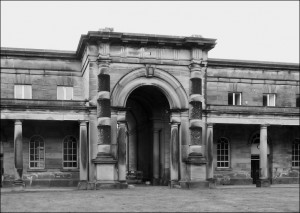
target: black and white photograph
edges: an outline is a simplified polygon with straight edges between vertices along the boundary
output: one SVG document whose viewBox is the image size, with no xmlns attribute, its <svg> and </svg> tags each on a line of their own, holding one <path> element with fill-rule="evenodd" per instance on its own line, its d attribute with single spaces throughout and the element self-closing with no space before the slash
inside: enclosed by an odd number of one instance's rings
<svg viewBox="0 0 300 213">
<path fill-rule="evenodd" d="M 299 1 L 15 1 L 1 0 L 1 27 L 0 166 L 1 212 L 299 212 L 300 123 L 299 34 Z"/>
</svg>

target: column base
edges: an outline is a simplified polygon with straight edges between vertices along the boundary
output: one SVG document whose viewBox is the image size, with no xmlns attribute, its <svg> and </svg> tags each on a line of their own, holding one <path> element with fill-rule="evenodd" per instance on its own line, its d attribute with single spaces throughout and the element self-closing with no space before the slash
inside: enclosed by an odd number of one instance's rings
<svg viewBox="0 0 300 213">
<path fill-rule="evenodd" d="M 152 185 L 155 186 L 161 185 L 161 182 L 160 184 L 161 180 L 157 178 L 152 178 Z"/>
<path fill-rule="evenodd" d="M 12 191 L 23 191 L 24 190 L 26 185 L 25 184 L 23 180 L 15 180 L 12 185 Z"/>
<path fill-rule="evenodd" d="M 212 188 L 209 181 L 180 181 L 180 184 L 181 188 L 186 189 L 195 189 L 193 188 L 201 189 L 205 189 Z"/>
<path fill-rule="evenodd" d="M 110 189 L 127 189 L 128 187 L 128 183 L 126 182 L 109 181 L 97 181 L 95 182 L 89 182 L 87 185 L 87 190 L 93 190 Z"/>
<path fill-rule="evenodd" d="M 216 184 L 217 180 L 214 178 L 210 178 L 206 180 L 209 182 L 209 188 L 211 189 L 215 189 L 216 188 Z"/>
<path fill-rule="evenodd" d="M 181 188 L 181 186 L 179 182 L 180 181 L 174 180 L 170 180 L 168 186 L 171 188 Z"/>
<path fill-rule="evenodd" d="M 268 179 L 258 179 L 256 182 L 256 187 L 270 187 L 270 180 Z"/>
<path fill-rule="evenodd" d="M 86 180 L 80 180 L 77 187 L 78 190 L 87 190 L 88 188 L 88 181 Z"/>
</svg>

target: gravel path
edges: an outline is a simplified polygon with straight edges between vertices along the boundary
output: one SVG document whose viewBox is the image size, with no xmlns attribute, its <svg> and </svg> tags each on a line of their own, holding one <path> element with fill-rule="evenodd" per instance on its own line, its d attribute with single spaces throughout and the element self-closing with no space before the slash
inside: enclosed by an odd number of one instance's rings
<svg viewBox="0 0 300 213">
<path fill-rule="evenodd" d="M 182 189 L 169 189 L 168 187 L 154 186 L 136 186 L 136 187 L 124 190 L 114 190 L 80 191 L 75 190 L 57 191 L 36 191 L 14 192 L 1 192 L 1 212 L 92 212 L 171 212 L 250 212 L 299 212 L 299 188 L 286 188 L 282 187 L 278 188 L 229 188 L 184 190 Z"/>
</svg>

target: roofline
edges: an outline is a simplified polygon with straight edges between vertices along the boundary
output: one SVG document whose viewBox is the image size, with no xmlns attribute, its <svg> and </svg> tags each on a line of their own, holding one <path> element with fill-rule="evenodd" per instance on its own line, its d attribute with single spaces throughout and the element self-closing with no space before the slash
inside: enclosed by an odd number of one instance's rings
<svg viewBox="0 0 300 213">
<path fill-rule="evenodd" d="M 1 47 L 1 56 L 18 56 L 23 57 L 21 56 L 28 57 L 33 57 L 46 58 L 65 59 L 74 60 L 78 59 L 75 51 L 52 50 L 48 49 L 39 49 L 19 48 L 15 48 L 5 47 Z"/>
<path fill-rule="evenodd" d="M 198 47 L 204 49 L 208 51 L 213 48 L 216 44 L 216 39 L 207 38 L 199 37 L 195 37 L 191 36 L 191 37 L 178 36 L 164 35 L 148 34 L 128 33 L 105 31 L 88 31 L 88 33 L 81 35 L 77 48 L 76 53 L 79 57 L 83 54 L 85 47 L 88 42 L 95 43 L 100 42 L 121 43 L 128 44 L 151 45 L 156 45 L 160 46 L 164 45 L 167 46 L 190 47 Z"/>
<path fill-rule="evenodd" d="M 240 67 L 253 68 L 278 69 L 299 70 L 299 63 L 276 62 L 266 61 L 243 60 L 229 59 L 222 59 L 212 58 L 208 58 L 208 67 L 215 66 L 234 67 Z"/>
</svg>

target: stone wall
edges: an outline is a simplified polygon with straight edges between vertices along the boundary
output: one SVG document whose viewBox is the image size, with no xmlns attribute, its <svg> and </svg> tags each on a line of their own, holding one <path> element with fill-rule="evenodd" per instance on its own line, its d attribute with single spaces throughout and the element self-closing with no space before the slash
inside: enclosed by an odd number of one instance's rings
<svg viewBox="0 0 300 213">
<path fill-rule="evenodd" d="M 233 68 L 208 66 L 207 73 L 208 76 L 207 81 L 207 104 L 228 105 L 228 92 L 242 92 L 242 105 L 247 106 L 263 106 L 263 93 L 276 93 L 276 106 L 281 107 L 296 107 L 296 94 L 299 94 L 299 72 L 295 70 L 291 71 L 283 70 L 279 70 L 251 68 Z"/>
<path fill-rule="evenodd" d="M 77 186 L 79 179 L 79 168 L 70 170 L 63 169 L 62 158 L 63 160 L 63 140 L 65 136 L 71 135 L 75 137 L 79 143 L 79 123 L 73 122 L 33 121 L 25 121 L 22 123 L 23 131 L 23 178 L 27 186 Z M 4 168 L 4 186 L 11 185 L 14 178 L 14 129 L 14 123 L 11 121 L 4 121 L 1 126 L 1 141 L 3 145 L 4 157 L 3 156 Z M 44 139 L 45 149 L 45 168 L 36 170 L 29 168 L 29 140 L 34 135 L 39 135 Z"/>
<path fill-rule="evenodd" d="M 73 100 L 83 100 L 85 96 L 84 97 L 83 82 L 81 76 L 81 70 L 80 63 L 76 61 L 62 60 L 56 60 L 32 58 L 1 58 L 1 98 L 14 98 L 14 84 L 28 84 L 32 85 L 32 99 L 53 100 L 57 100 L 57 86 L 73 86 Z"/>
<path fill-rule="evenodd" d="M 217 184 L 229 185 L 234 184 L 252 184 L 251 171 L 251 136 L 257 132 L 259 133 L 260 125 L 224 125 L 218 124 L 214 126 L 214 176 L 217 180 Z M 295 138 L 299 138 L 299 134 L 296 127 L 280 126 L 268 126 L 268 132 L 269 148 L 270 152 L 268 165 L 269 169 L 269 177 L 272 183 L 299 183 L 299 168 L 292 168 L 292 142 Z M 217 142 L 220 137 L 226 137 L 230 143 L 230 168 L 217 169 Z"/>
</svg>

